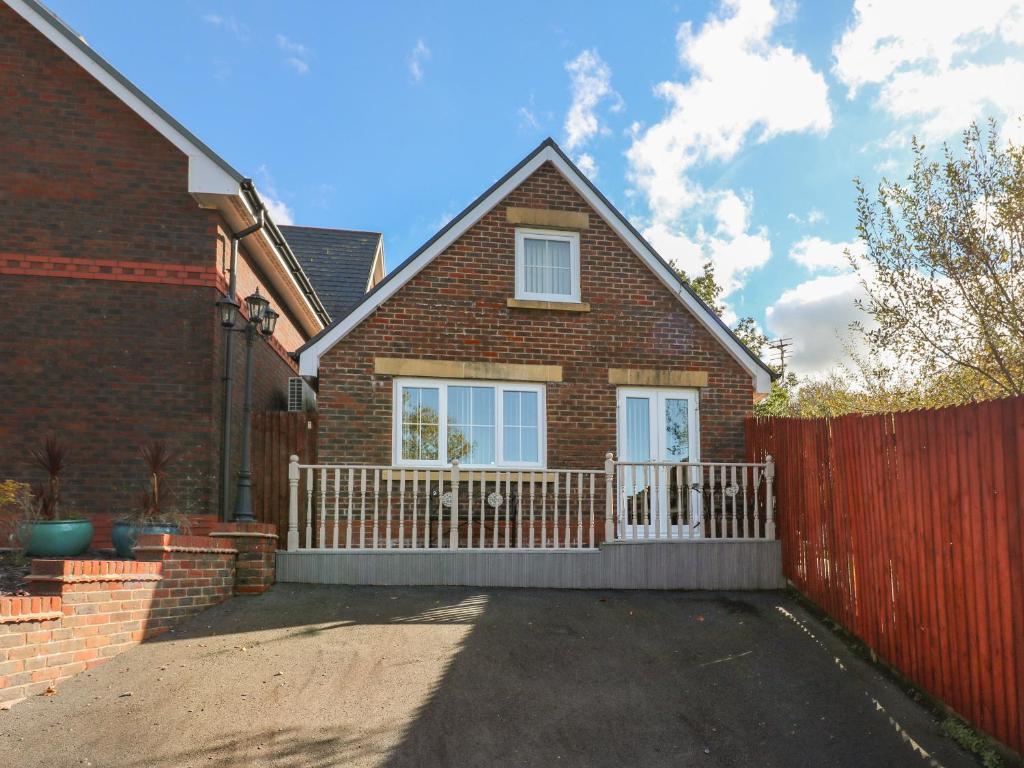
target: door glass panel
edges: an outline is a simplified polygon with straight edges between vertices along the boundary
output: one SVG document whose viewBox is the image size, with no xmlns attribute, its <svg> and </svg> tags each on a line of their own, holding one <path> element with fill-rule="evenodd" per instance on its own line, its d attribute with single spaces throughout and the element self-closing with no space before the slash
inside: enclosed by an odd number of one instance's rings
<svg viewBox="0 0 1024 768">
<path fill-rule="evenodd" d="M 651 453 L 650 424 L 651 402 L 647 397 L 627 397 L 625 403 L 625 461 L 650 461 L 652 457 Z M 622 467 L 623 475 L 624 501 L 626 505 L 628 523 L 636 525 L 642 524 L 647 515 L 650 502 L 648 487 L 649 483 L 645 476 L 649 468 L 628 466 Z"/>
<path fill-rule="evenodd" d="M 625 461 L 649 461 L 651 457 L 650 424 L 650 402 L 649 398 L 626 397 L 626 410 Z"/>
<path fill-rule="evenodd" d="M 667 461 L 680 461 L 684 462 L 689 460 L 689 404 L 686 399 L 678 398 L 665 398 L 665 455 L 663 459 Z"/>
</svg>

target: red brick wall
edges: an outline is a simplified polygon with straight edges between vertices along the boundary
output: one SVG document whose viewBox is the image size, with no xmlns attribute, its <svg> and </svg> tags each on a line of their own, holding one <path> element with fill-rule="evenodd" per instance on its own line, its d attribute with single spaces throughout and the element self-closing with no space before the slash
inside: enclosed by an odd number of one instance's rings
<svg viewBox="0 0 1024 768">
<path fill-rule="evenodd" d="M 564 382 L 547 384 L 548 467 L 600 468 L 606 451 L 615 451 L 616 386 L 608 384 L 608 368 L 645 368 L 708 371 L 710 383 L 700 391 L 701 452 L 704 460 L 742 460 L 745 454 L 743 420 L 752 410 L 753 387 L 750 374 L 739 365 L 626 246 L 549 163 L 543 166 L 320 360 L 320 461 L 391 463 L 392 377 L 373 374 L 373 356 L 562 365 Z M 581 232 L 581 298 L 593 307 L 590 313 L 508 309 L 505 301 L 514 295 L 514 225 L 506 223 L 506 206 L 554 209 L 589 213 L 589 228 Z"/>
<path fill-rule="evenodd" d="M 160 438 L 181 458 L 171 476 L 188 489 L 188 508 L 203 514 L 217 511 L 223 367 L 222 332 L 213 306 L 223 284 L 223 222 L 216 212 L 200 209 L 187 190 L 188 158 L 4 4 L 0 3 L 0 221 L 0 303 L 4 308 L 4 328 L 0 343 L 0 403 L 0 479 L 40 480 L 27 454 L 51 431 L 60 434 L 71 447 L 65 487 L 68 506 L 85 513 L 119 514 L 133 506 L 146 479 L 137 446 Z M 261 339 L 255 353 L 255 407 L 268 408 L 280 403 L 293 368 L 282 358 L 281 344 L 293 350 L 303 339 L 287 315 L 280 320 L 277 351 Z M 280 312 L 284 304 L 243 258 L 243 291 L 260 284 Z M 234 467 L 237 463 L 243 389 L 238 383 L 234 401 Z M 239 383 L 244 375 L 244 344 L 237 344 L 233 370 Z"/>
<path fill-rule="evenodd" d="M 273 526 L 221 524 L 213 536 L 148 535 L 140 537 L 135 550 L 137 561 L 34 560 L 28 581 L 31 597 L 0 596 L 0 703 L 15 701 L 29 695 L 41 693 L 58 682 L 105 661 L 140 642 L 165 631 L 184 618 L 224 601 L 234 594 L 260 594 L 274 582 L 274 553 L 276 542 Z"/>
</svg>

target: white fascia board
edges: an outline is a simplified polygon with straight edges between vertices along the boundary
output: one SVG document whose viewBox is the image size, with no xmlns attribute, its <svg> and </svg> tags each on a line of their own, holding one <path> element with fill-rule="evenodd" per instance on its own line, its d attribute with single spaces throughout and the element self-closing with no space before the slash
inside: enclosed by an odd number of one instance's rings
<svg viewBox="0 0 1024 768">
<path fill-rule="evenodd" d="M 340 323 L 300 354 L 300 376 L 318 376 L 319 358 L 361 323 L 379 306 L 398 291 L 435 258 L 444 251 L 495 206 L 546 162 L 551 162 L 571 185 L 650 269 L 670 291 L 722 345 L 739 364 L 750 373 L 757 393 L 768 393 L 772 378 L 719 323 L 702 304 L 680 285 L 679 280 L 651 250 L 648 246 L 633 233 L 564 159 L 551 146 L 547 146 L 470 211 L 453 227 L 393 277 L 367 301 L 360 305 Z"/>
<path fill-rule="evenodd" d="M 222 167 L 227 163 L 210 158 L 212 151 L 200 144 L 162 111 L 125 78 L 116 76 L 114 68 L 105 62 L 80 38 L 75 37 L 72 31 L 33 2 L 22 0 L 4 0 L 11 8 L 60 49 L 189 158 L 188 176 L 189 192 L 195 194 L 238 195 L 241 176 Z"/>
</svg>

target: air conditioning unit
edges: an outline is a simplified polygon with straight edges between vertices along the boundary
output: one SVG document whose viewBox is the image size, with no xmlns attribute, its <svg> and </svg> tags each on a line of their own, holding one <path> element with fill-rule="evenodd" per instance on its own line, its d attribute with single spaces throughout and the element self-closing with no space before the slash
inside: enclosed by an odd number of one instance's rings
<svg viewBox="0 0 1024 768">
<path fill-rule="evenodd" d="M 312 387 L 301 377 L 290 377 L 288 384 L 288 412 L 298 412 L 311 411 L 316 409 L 316 394 Z"/>
</svg>

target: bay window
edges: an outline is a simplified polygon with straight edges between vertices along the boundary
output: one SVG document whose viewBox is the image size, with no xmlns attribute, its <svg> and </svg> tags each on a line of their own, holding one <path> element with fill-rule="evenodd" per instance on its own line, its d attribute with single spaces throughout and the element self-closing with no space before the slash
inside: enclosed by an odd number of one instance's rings
<svg viewBox="0 0 1024 768">
<path fill-rule="evenodd" d="M 545 458 L 545 412 L 543 385 L 449 380 L 396 379 L 394 383 L 394 400 L 393 463 L 398 466 L 447 466 L 457 459 L 462 467 L 470 468 L 543 467 Z"/>
</svg>

